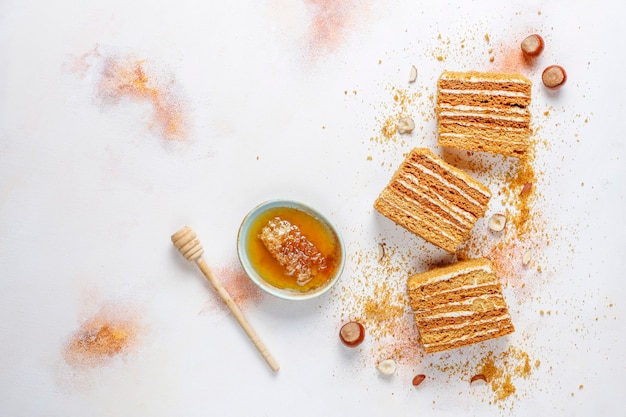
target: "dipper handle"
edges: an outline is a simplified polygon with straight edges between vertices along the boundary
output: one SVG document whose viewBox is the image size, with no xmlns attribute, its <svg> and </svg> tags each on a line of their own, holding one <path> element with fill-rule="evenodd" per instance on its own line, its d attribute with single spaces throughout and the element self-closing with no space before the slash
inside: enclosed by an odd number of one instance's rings
<svg viewBox="0 0 626 417">
<path fill-rule="evenodd" d="M 274 372 L 278 371 L 280 367 L 278 363 L 258 336 L 240 309 L 213 273 L 202 257 L 204 252 L 202 247 L 193 230 L 186 226 L 181 229 L 170 237 L 174 245 L 187 260 L 195 262 L 205 277 L 212 285 L 220 297 L 230 310 L 242 328 L 270 367 Z"/>
</svg>

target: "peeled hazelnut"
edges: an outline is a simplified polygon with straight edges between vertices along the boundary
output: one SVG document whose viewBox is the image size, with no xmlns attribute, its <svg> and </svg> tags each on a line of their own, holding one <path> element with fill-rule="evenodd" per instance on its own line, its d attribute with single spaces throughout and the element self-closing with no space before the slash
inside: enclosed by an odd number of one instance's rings
<svg viewBox="0 0 626 417">
<path fill-rule="evenodd" d="M 415 375 L 415 376 L 412 380 L 412 385 L 417 387 L 418 386 L 425 380 L 426 376 L 423 374 L 417 374 L 419 375 Z"/>
<path fill-rule="evenodd" d="M 544 70 L 542 74 L 542 80 L 545 86 L 550 89 L 557 89 L 563 86 L 567 80 L 567 76 L 565 71 L 562 66 L 556 65 L 551 65 Z"/>
<path fill-rule="evenodd" d="M 507 221 L 506 217 L 502 214 L 493 214 L 489 220 L 488 225 L 489 229 L 495 232 L 498 232 L 503 230 L 505 226 Z"/>
<path fill-rule="evenodd" d="M 416 81 L 417 75 L 417 70 L 415 66 L 411 66 L 411 68 L 409 78 L 409 83 L 412 83 Z"/>
<path fill-rule="evenodd" d="M 521 43 L 521 49 L 524 55 L 530 57 L 535 57 L 539 55 L 543 51 L 544 47 L 544 41 L 540 35 L 536 34 L 532 34 L 524 39 Z"/>
<path fill-rule="evenodd" d="M 365 334 L 365 330 L 363 326 L 359 323 L 355 321 L 350 321 L 342 326 L 340 330 L 340 339 L 346 346 L 351 347 L 355 347 L 362 343 L 364 339 Z"/>
<path fill-rule="evenodd" d="M 380 373 L 384 375 L 391 375 L 395 373 L 396 369 L 396 364 L 394 360 L 390 359 L 385 359 L 387 360 L 384 360 L 379 363 L 377 368 Z"/>
<path fill-rule="evenodd" d="M 398 130 L 397 128 L 398 133 L 403 134 L 411 133 L 414 129 L 415 128 L 415 124 L 412 118 L 408 117 L 404 117 L 398 121 L 397 126 Z"/>
</svg>

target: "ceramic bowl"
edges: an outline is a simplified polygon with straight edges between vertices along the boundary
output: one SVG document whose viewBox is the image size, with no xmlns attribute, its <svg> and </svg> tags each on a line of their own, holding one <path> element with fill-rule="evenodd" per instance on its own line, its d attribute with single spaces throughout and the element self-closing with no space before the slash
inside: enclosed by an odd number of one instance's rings
<svg viewBox="0 0 626 417">
<path fill-rule="evenodd" d="M 237 240 L 238 257 L 244 270 L 250 279 L 262 290 L 279 298 L 290 300 L 304 300 L 317 297 L 329 291 L 339 279 L 344 269 L 346 255 L 343 241 L 339 232 L 329 220 L 319 212 L 311 207 L 300 202 L 287 200 L 271 200 L 258 205 L 247 214 L 243 220 L 239 229 Z M 284 209 L 298 211 L 297 215 L 308 216 L 306 220 L 310 220 L 311 224 L 323 227 L 328 236 L 333 236 L 335 251 L 333 272 L 323 284 L 306 290 L 298 290 L 279 287 L 267 281 L 272 281 L 269 273 L 255 264 L 252 246 L 256 245 L 257 249 L 266 250 L 262 243 L 253 241 L 257 238 L 259 226 L 269 217 L 273 219 L 273 213 Z M 268 250 L 266 256 L 271 256 Z"/>
</svg>

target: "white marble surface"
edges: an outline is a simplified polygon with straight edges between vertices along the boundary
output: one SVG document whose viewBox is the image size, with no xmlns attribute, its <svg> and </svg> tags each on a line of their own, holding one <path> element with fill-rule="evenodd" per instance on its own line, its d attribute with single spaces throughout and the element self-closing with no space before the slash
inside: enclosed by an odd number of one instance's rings
<svg viewBox="0 0 626 417">
<path fill-rule="evenodd" d="M 4 0 L 0 7 L 0 416 L 149 416 L 434 415 L 622 415 L 626 365 L 624 217 L 626 186 L 622 40 L 626 35 L 618 3 L 495 1 L 462 2 L 269 0 L 260 2 L 70 1 L 48 2 Z M 520 39 L 533 31 L 545 36 L 546 48 L 536 65 L 522 70 L 534 82 L 532 110 L 537 146 L 537 209 L 542 215 L 546 246 L 536 258 L 543 274 L 519 272 L 526 290 L 505 286 L 517 332 L 508 338 L 445 354 L 402 359 L 393 378 L 381 378 L 374 369 L 386 342 L 369 337 L 361 350 L 349 351 L 338 342 L 337 332 L 343 320 L 358 313 L 360 306 L 344 305 L 346 294 L 375 282 L 377 242 L 385 241 L 399 270 L 376 278 L 400 289 L 407 275 L 448 256 L 378 216 L 371 206 L 406 151 L 417 145 L 437 149 L 432 95 L 441 70 L 499 70 L 507 67 Z M 254 205 L 273 197 L 303 200 L 329 216 L 342 231 L 350 256 L 341 285 L 324 297 L 306 302 L 289 302 L 261 294 L 242 301 L 242 308 L 282 366 L 278 374 L 271 373 L 199 274 L 175 252 L 168 237 L 185 223 L 194 228 L 204 243 L 207 261 L 225 278 L 238 272 L 235 240 L 240 221 Z M 98 314 L 122 314 L 139 328 L 131 348 L 97 365 L 70 365 L 63 353 L 79 326 Z M 510 345 L 542 363 L 527 379 L 513 376 L 517 394 L 498 402 L 489 386 L 470 386 L 459 366 Z M 143 92 L 115 100 L 98 89 L 113 63 L 142 65 L 150 83 Z M 407 137 L 377 141 L 383 121 L 396 112 L 391 86 L 419 96 L 407 108 L 419 127 Z M 557 94 L 549 94 L 539 84 L 540 69 L 555 62 L 567 68 L 569 83 Z M 427 379 L 417 390 L 409 383 L 415 373 L 427 373 Z M 416 84 L 406 83 L 411 64 L 419 68 Z M 403 342 L 400 332 L 389 343 Z M 454 370 L 435 370 L 450 363 Z"/>
</svg>

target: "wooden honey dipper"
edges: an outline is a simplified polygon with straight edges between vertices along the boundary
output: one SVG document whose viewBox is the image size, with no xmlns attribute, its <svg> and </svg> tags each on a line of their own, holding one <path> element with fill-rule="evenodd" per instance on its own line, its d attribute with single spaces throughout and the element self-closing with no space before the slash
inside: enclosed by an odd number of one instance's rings
<svg viewBox="0 0 626 417">
<path fill-rule="evenodd" d="M 278 371 L 280 367 L 278 363 L 258 336 L 237 305 L 220 282 L 215 277 L 207 264 L 202 257 L 204 252 L 202 246 L 195 233 L 189 227 L 185 226 L 170 237 L 173 244 L 188 261 L 194 261 L 206 278 L 212 285 L 218 294 L 228 307 L 238 322 L 270 367 L 274 372 Z"/>
</svg>

